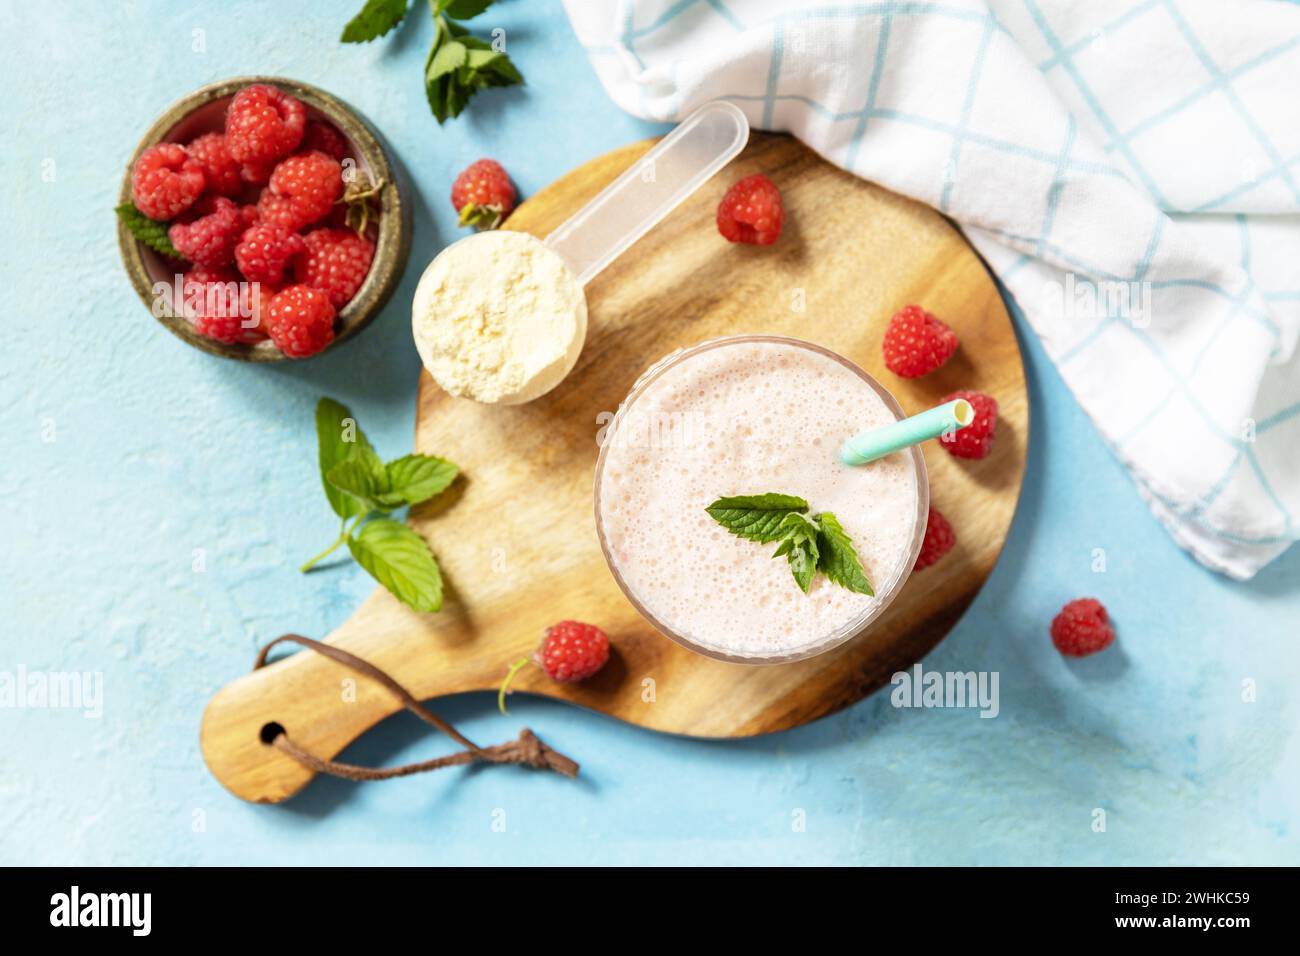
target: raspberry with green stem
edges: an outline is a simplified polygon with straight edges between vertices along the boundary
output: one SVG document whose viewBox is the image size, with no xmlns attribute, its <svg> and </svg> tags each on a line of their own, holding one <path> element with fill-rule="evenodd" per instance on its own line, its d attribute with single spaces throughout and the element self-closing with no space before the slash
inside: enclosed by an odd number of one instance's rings
<svg viewBox="0 0 1300 956">
<path fill-rule="evenodd" d="M 541 645 L 534 653 L 512 664 L 499 690 L 498 705 L 503 714 L 507 713 L 505 699 L 510 684 L 518 672 L 528 663 L 536 663 L 553 680 L 563 683 L 585 680 L 600 671 L 609 659 L 610 647 L 607 635 L 598 627 L 573 620 L 565 620 L 546 628 Z"/>
</svg>

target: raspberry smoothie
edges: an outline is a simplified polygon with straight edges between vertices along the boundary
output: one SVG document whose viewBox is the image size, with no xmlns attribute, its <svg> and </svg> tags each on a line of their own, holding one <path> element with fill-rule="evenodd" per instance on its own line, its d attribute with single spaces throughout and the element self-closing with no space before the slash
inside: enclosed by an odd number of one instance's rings
<svg viewBox="0 0 1300 956">
<path fill-rule="evenodd" d="M 791 338 L 744 336 L 711 341 L 669 357 L 644 374 L 607 429 L 596 471 L 596 525 L 611 571 L 633 604 L 668 637 L 709 656 L 755 663 L 794 660 L 827 650 L 860 632 L 885 608 L 907 578 L 920 546 L 929 499 L 922 454 L 914 447 L 859 468 L 840 464 L 837 452 L 846 436 L 902 417 L 896 402 L 857 367 L 820 347 Z M 818 574 L 805 594 L 794 582 L 785 558 L 772 559 L 774 545 L 736 538 L 705 511 L 719 497 L 778 493 L 806 499 L 812 513 L 833 512 L 852 542 L 875 596 L 848 590 Z"/>
</svg>

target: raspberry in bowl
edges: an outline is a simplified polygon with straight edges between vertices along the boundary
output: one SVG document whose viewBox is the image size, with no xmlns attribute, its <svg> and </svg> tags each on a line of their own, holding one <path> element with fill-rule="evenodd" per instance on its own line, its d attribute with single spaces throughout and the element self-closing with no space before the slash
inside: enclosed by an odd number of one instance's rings
<svg viewBox="0 0 1300 956">
<path fill-rule="evenodd" d="M 165 327 L 194 347 L 223 357 L 259 362 L 307 358 L 357 334 L 379 313 L 396 288 L 410 251 L 410 207 L 399 187 L 397 168 L 376 134 L 356 111 L 325 91 L 297 81 L 272 77 L 239 77 L 203 87 L 169 107 L 142 138 L 127 166 L 119 201 L 119 245 L 127 273 L 146 307 Z"/>
</svg>

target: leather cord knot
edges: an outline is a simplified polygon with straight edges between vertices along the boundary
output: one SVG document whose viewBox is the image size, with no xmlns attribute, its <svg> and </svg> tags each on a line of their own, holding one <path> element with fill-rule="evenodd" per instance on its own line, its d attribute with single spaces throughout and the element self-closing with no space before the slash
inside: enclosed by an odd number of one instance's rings
<svg viewBox="0 0 1300 956">
<path fill-rule="evenodd" d="M 312 771 L 355 781 L 382 780 L 411 775 L 450 766 L 483 763 L 527 765 L 535 769 L 552 771 L 571 778 L 577 776 L 580 764 L 548 746 L 527 728 L 523 729 L 516 740 L 481 749 L 448 723 L 427 709 L 404 687 L 386 672 L 365 660 L 335 646 L 294 634 L 286 634 L 270 642 L 261 649 L 254 663 L 254 670 L 266 666 L 268 653 L 277 644 L 288 642 L 310 649 L 381 684 L 393 694 L 405 708 L 461 745 L 464 749 L 455 753 L 425 761 L 388 768 L 369 768 L 322 758 L 299 746 L 282 729 L 269 744 Z"/>
</svg>

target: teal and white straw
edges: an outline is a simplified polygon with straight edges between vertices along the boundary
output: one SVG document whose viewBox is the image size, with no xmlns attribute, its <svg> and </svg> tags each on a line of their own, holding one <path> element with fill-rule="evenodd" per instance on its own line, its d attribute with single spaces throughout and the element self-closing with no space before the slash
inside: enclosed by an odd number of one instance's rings
<svg viewBox="0 0 1300 956">
<path fill-rule="evenodd" d="M 958 399 L 885 426 L 864 431 L 846 440 L 840 450 L 840 459 L 844 464 L 855 466 L 862 465 L 908 447 L 969 425 L 974 419 L 973 407 L 965 399 Z"/>
</svg>

